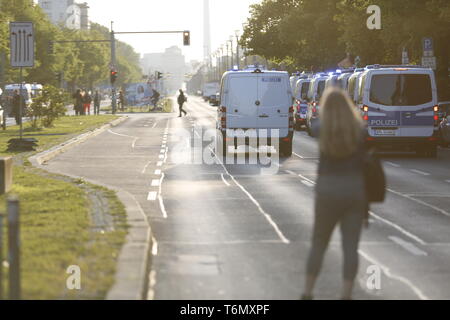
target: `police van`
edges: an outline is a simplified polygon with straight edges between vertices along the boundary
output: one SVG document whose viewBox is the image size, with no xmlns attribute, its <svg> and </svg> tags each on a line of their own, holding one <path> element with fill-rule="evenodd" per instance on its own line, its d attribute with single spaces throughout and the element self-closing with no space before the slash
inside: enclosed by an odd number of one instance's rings
<svg viewBox="0 0 450 320">
<path fill-rule="evenodd" d="M 430 157 L 436 157 L 439 137 L 439 124 L 437 91 L 434 73 L 432 69 L 413 66 L 376 66 L 363 72 L 359 80 L 359 91 L 357 99 L 357 104 L 367 125 L 367 143 L 392 150 L 405 149 L 416 152 L 420 155 Z"/>
<path fill-rule="evenodd" d="M 319 107 L 320 109 L 319 103 L 323 93 L 325 89 L 326 80 L 328 79 L 329 75 L 326 73 L 317 73 L 311 81 L 307 97 L 308 104 L 307 108 L 306 123 L 306 128 L 307 132 L 310 136 L 314 136 L 315 128 L 318 124 L 319 114 Z"/>
<path fill-rule="evenodd" d="M 295 130 L 301 130 L 302 126 L 306 126 L 307 105 L 307 97 L 311 81 L 310 75 L 305 75 L 300 77 L 295 86 L 294 95 L 295 100 L 294 101 L 294 108 L 295 116 L 294 114 L 295 122 Z"/>
<path fill-rule="evenodd" d="M 250 144 L 250 140 L 256 140 L 256 145 L 267 143 L 267 145 L 277 145 L 271 141 L 278 138 L 279 152 L 282 156 L 291 156 L 292 152 L 293 128 L 293 117 L 292 94 L 288 72 L 276 71 L 268 71 L 257 68 L 238 71 L 229 71 L 223 74 L 221 85 L 221 104 L 218 110 L 217 126 L 218 131 L 216 151 L 221 151 L 223 155 L 227 154 L 230 143 L 236 149 L 240 143 Z"/>
</svg>

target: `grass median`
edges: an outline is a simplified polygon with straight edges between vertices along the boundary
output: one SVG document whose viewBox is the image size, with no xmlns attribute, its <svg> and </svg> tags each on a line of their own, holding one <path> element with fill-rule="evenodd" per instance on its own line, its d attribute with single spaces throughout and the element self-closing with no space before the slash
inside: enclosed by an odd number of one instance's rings
<svg viewBox="0 0 450 320">
<path fill-rule="evenodd" d="M 77 180 L 49 173 L 30 166 L 26 158 L 34 153 L 6 152 L 7 141 L 17 134 L 17 127 L 12 127 L 0 133 L 0 151 L 2 155 L 13 155 L 15 161 L 12 193 L 19 196 L 21 209 L 21 245 L 22 299 L 103 299 L 114 280 L 116 260 L 127 233 L 125 209 L 112 191 Z M 30 129 L 28 124 L 24 124 L 26 137 L 36 138 L 39 142 L 39 152 L 64 141 L 74 136 L 100 126 L 118 117 L 109 115 L 100 116 L 64 117 L 55 121 L 54 127 L 37 130 Z M 81 270 L 81 290 L 68 290 L 66 286 L 67 268 L 73 265 L 79 266 Z M 5 196 L 0 196 L 0 211 L 5 213 Z M 98 216 L 106 216 L 104 224 L 98 224 Z M 93 219 L 93 214 L 97 214 L 97 219 Z"/>
</svg>

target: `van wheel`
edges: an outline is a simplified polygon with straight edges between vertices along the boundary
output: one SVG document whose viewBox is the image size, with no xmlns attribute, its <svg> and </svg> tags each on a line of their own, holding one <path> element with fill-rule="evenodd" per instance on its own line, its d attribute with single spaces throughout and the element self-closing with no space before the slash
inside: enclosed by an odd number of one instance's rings
<svg viewBox="0 0 450 320">
<path fill-rule="evenodd" d="M 291 157 L 292 155 L 292 140 L 288 141 L 290 142 L 280 141 L 279 147 L 280 155 L 284 157 Z"/>
</svg>

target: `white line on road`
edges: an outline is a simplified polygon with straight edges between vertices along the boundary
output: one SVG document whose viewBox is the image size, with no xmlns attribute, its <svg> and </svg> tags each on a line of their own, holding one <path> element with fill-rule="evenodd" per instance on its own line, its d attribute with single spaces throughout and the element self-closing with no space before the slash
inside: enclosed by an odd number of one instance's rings
<svg viewBox="0 0 450 320">
<path fill-rule="evenodd" d="M 160 154 L 159 157 L 159 159 L 164 159 L 164 155 L 162 154 Z"/>
<path fill-rule="evenodd" d="M 146 170 L 151 163 L 151 161 L 149 161 L 145 166 L 142 171 L 142 174 L 144 174 Z"/>
<path fill-rule="evenodd" d="M 108 132 L 115 135 L 123 137 L 132 138 L 135 140 L 132 143 L 132 148 L 135 148 L 135 145 L 137 141 L 139 138 L 137 137 L 126 135 L 118 133 L 115 132 L 109 129 L 108 128 Z"/>
<path fill-rule="evenodd" d="M 166 150 L 165 149 L 161 149 L 160 152 L 162 154 L 166 152 Z"/>
<path fill-rule="evenodd" d="M 429 298 L 418 288 L 408 279 L 401 276 L 398 276 L 392 273 L 389 268 L 383 265 L 363 251 L 358 249 L 358 253 L 368 261 L 372 264 L 380 267 L 386 276 L 392 279 L 397 280 L 403 283 L 409 287 L 421 300 L 429 300 Z"/>
<path fill-rule="evenodd" d="M 402 167 L 400 165 L 395 163 L 386 161 L 385 163 L 391 166 L 399 168 L 400 167 Z"/>
<path fill-rule="evenodd" d="M 158 165 L 159 167 L 163 165 L 163 162 L 162 161 L 158 161 L 157 163 L 157 167 Z"/>
<path fill-rule="evenodd" d="M 297 157 L 301 159 L 304 159 L 304 157 L 294 152 L 292 154 Z"/>
<path fill-rule="evenodd" d="M 382 222 L 394 228 L 413 240 L 422 245 L 426 245 L 426 242 L 417 236 L 406 230 L 400 226 L 390 221 L 379 216 L 373 212 L 371 211 L 369 211 L 369 213 L 373 218 Z"/>
<path fill-rule="evenodd" d="M 161 175 L 161 170 L 157 169 L 159 170 L 155 170 L 154 174 L 157 175 Z"/>
<path fill-rule="evenodd" d="M 157 197 L 157 192 L 152 191 L 148 193 L 147 200 L 150 201 L 155 201 Z"/>
<path fill-rule="evenodd" d="M 446 216 L 450 217 L 450 213 L 444 210 L 433 205 L 427 203 L 423 201 L 412 197 L 407 195 L 393 190 L 388 188 L 387 190 L 390 192 L 415 202 L 432 209 Z"/>
<path fill-rule="evenodd" d="M 153 179 L 151 183 L 152 188 L 153 187 L 156 187 L 160 185 L 160 180 L 158 179 Z"/>
<path fill-rule="evenodd" d="M 168 217 L 166 209 L 164 203 L 162 195 L 162 184 L 165 176 L 163 172 L 161 178 L 159 181 L 159 193 L 158 198 L 160 206 L 161 211 L 164 219 L 167 219 Z"/>
<path fill-rule="evenodd" d="M 410 171 L 421 175 L 428 176 L 431 174 L 423 171 L 422 171 L 414 169 L 411 169 Z"/>
<path fill-rule="evenodd" d="M 420 249 L 413 244 L 395 236 L 389 236 L 388 238 L 409 252 L 417 256 L 425 256 L 429 255 L 424 251 Z"/>
<path fill-rule="evenodd" d="M 230 186 L 230 185 L 226 180 L 223 173 L 222 172 L 221 177 L 223 182 L 228 186 Z"/>
<path fill-rule="evenodd" d="M 231 178 L 236 185 L 243 191 L 254 204 L 258 209 L 261 214 L 265 217 L 268 222 L 273 228 L 282 242 L 286 244 L 289 244 L 290 242 L 284 235 L 278 226 L 273 220 L 271 216 L 267 213 L 265 211 L 261 206 L 257 200 L 234 178 L 234 176 L 230 174 L 223 163 L 211 148 L 210 147 L 211 152 L 215 155 L 217 159 L 227 175 Z"/>
<path fill-rule="evenodd" d="M 300 181 L 305 185 L 309 187 L 314 187 L 314 183 L 310 183 L 312 182 L 305 180 Z"/>
</svg>

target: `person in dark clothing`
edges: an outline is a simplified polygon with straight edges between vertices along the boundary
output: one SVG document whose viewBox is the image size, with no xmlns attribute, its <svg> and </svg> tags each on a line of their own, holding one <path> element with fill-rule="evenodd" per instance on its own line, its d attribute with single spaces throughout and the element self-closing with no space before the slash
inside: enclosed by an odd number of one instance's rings
<svg viewBox="0 0 450 320">
<path fill-rule="evenodd" d="M 157 90 L 153 89 L 153 93 L 152 98 L 151 96 L 153 106 L 156 107 L 158 102 L 160 98 L 160 94 Z"/>
<path fill-rule="evenodd" d="M 341 294 L 341 299 L 351 299 L 354 280 L 358 267 L 358 247 L 362 225 L 367 223 L 369 206 L 365 189 L 364 172 L 364 159 L 366 152 L 363 131 L 363 122 L 360 115 L 346 93 L 340 89 L 333 88 L 326 91 L 321 101 L 319 138 L 320 158 L 316 188 L 315 205 L 315 216 L 312 240 L 312 244 L 307 262 L 305 288 L 302 299 L 311 299 L 316 280 L 319 275 L 324 255 L 335 227 L 340 223 L 344 261 L 343 274 L 344 282 Z"/>
<path fill-rule="evenodd" d="M 23 97 L 20 93 L 19 90 L 15 90 L 12 102 L 12 112 L 15 118 L 16 124 L 19 125 L 21 124 L 24 111 L 25 103 Z M 22 113 L 19 111 L 22 110 Z"/>
<path fill-rule="evenodd" d="M 124 95 L 122 90 L 120 90 L 119 95 L 119 99 L 118 97 L 120 109 L 121 110 L 123 111 L 125 107 Z"/>
<path fill-rule="evenodd" d="M 83 97 L 80 89 L 76 89 L 78 90 L 72 96 L 75 101 L 74 105 L 75 115 L 79 116 L 80 115 L 82 114 L 83 104 Z"/>
<path fill-rule="evenodd" d="M 94 96 L 94 113 L 95 115 L 99 115 L 100 109 L 101 97 L 97 89 Z"/>
<path fill-rule="evenodd" d="M 179 91 L 180 93 L 177 99 L 177 100 L 179 107 L 179 117 L 182 117 L 182 114 L 183 112 L 186 117 L 187 113 L 183 108 L 183 104 L 187 101 L 187 99 L 185 95 L 181 88 Z"/>
<path fill-rule="evenodd" d="M 87 115 L 86 114 L 90 115 L 90 110 L 92 99 L 92 98 L 89 92 L 86 91 L 83 96 L 83 115 Z"/>
</svg>

